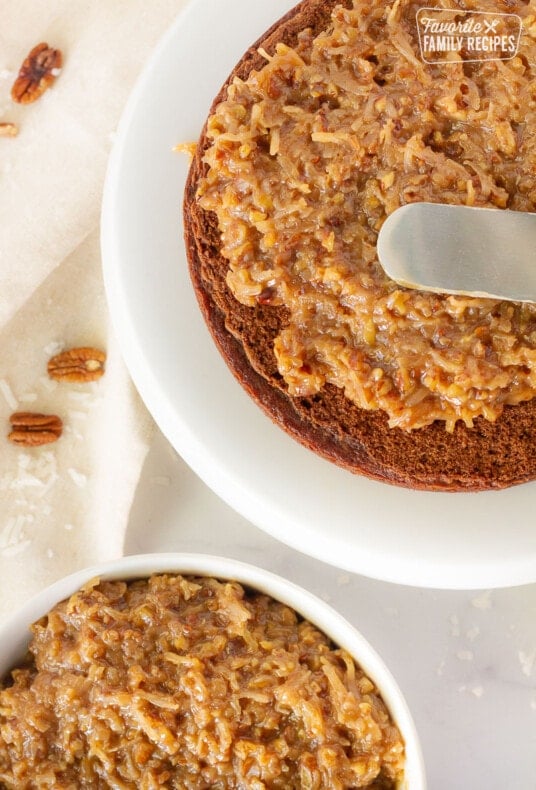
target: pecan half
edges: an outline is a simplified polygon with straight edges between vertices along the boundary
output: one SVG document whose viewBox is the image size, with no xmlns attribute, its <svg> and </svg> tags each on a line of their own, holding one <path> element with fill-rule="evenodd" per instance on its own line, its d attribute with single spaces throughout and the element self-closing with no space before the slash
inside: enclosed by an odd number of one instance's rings
<svg viewBox="0 0 536 790">
<path fill-rule="evenodd" d="M 32 49 L 24 61 L 11 90 L 11 95 L 14 102 L 25 104 L 33 102 L 37 99 L 52 85 L 62 66 L 62 55 L 60 50 L 50 48 L 47 43 L 40 43 Z"/>
<path fill-rule="evenodd" d="M 2 122 L 0 125 L 0 136 L 4 136 L 13 137 L 17 136 L 19 130 L 16 124 L 8 122 Z"/>
<path fill-rule="evenodd" d="M 104 373 L 104 365 L 106 358 L 105 353 L 97 349 L 89 347 L 81 347 L 67 350 L 61 353 L 56 355 L 49 360 L 47 369 L 50 377 L 58 381 L 81 382 L 86 382 L 95 380 L 101 377 Z"/>
<path fill-rule="evenodd" d="M 26 446 L 38 446 L 56 441 L 62 435 L 63 424 L 61 419 L 55 415 L 46 415 L 38 413 L 24 412 L 16 412 L 9 417 L 12 429 L 8 436 L 9 441 L 15 444 Z"/>
</svg>

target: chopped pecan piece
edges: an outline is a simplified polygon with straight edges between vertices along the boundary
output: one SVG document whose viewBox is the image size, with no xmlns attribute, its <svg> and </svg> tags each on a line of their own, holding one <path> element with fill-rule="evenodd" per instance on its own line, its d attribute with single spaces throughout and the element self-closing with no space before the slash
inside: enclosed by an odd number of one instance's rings
<svg viewBox="0 0 536 790">
<path fill-rule="evenodd" d="M 55 415 L 46 415 L 38 413 L 24 412 L 16 412 L 9 417 L 12 429 L 8 436 L 9 441 L 15 444 L 26 446 L 38 446 L 56 441 L 62 435 L 63 424 L 61 419 Z"/>
<path fill-rule="evenodd" d="M 104 373 L 104 365 L 106 358 L 106 354 L 100 350 L 89 347 L 81 347 L 67 350 L 51 358 L 48 363 L 48 373 L 50 377 L 56 380 L 82 383 L 95 380 L 101 377 Z"/>
<path fill-rule="evenodd" d="M 15 102 L 25 104 L 33 102 L 37 99 L 51 86 L 62 67 L 62 55 L 60 50 L 50 48 L 47 43 L 41 43 L 34 47 L 24 61 L 20 69 L 11 91 L 12 98 Z"/>
<path fill-rule="evenodd" d="M 257 299 L 258 304 L 263 305 L 268 305 L 272 304 L 272 301 L 275 294 L 275 288 L 271 286 L 267 286 L 262 290 L 260 294 L 258 294 Z"/>
<path fill-rule="evenodd" d="M 0 136 L 4 136 L 15 137 L 18 133 L 18 128 L 16 124 L 8 122 L 2 122 L 0 125 Z"/>
</svg>

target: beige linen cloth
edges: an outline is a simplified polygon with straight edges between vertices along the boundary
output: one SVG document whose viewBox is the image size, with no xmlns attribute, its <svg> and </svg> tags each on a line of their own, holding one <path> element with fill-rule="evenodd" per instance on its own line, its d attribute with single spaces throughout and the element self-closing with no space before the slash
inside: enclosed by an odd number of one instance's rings
<svg viewBox="0 0 536 790">
<path fill-rule="evenodd" d="M 153 426 L 130 381 L 111 329 L 102 283 L 98 228 L 104 177 L 117 123 L 134 82 L 160 37 L 187 0 L 46 0 L 0 0 L 0 122 L 15 122 L 20 129 L 18 137 L 0 137 L 0 469 L 0 621 L 42 587 L 79 567 L 120 556 L 132 500 Z M 63 68 L 53 87 L 31 105 L 15 105 L 10 98 L 11 87 L 24 57 L 41 41 L 63 51 Z M 47 378 L 46 365 L 50 356 L 60 350 L 83 344 L 107 351 L 106 374 L 97 382 L 82 384 L 57 383 Z M 64 433 L 57 442 L 37 448 L 22 448 L 8 443 L 9 415 L 17 410 L 57 414 L 64 421 Z"/>
</svg>

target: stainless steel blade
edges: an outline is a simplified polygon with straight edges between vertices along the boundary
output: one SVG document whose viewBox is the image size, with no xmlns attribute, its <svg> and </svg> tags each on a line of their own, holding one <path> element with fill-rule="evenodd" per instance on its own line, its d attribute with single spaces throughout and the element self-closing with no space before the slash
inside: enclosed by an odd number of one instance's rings
<svg viewBox="0 0 536 790">
<path fill-rule="evenodd" d="M 536 214 L 507 210 L 425 203 L 414 203 L 399 208 L 385 220 L 379 235 L 377 249 L 379 260 L 389 277 L 404 286 L 427 291 L 489 297 L 515 301 L 536 302 Z"/>
</svg>

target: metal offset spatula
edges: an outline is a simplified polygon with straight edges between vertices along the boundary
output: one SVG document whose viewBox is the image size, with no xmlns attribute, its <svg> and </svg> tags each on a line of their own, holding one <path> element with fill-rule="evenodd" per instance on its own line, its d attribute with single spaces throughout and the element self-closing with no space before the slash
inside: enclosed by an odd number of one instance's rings
<svg viewBox="0 0 536 790">
<path fill-rule="evenodd" d="M 380 263 L 389 277 L 404 286 L 422 290 L 536 303 L 536 214 L 507 210 L 425 203 L 414 203 L 399 208 L 386 219 L 379 234 L 377 250 Z"/>
</svg>

